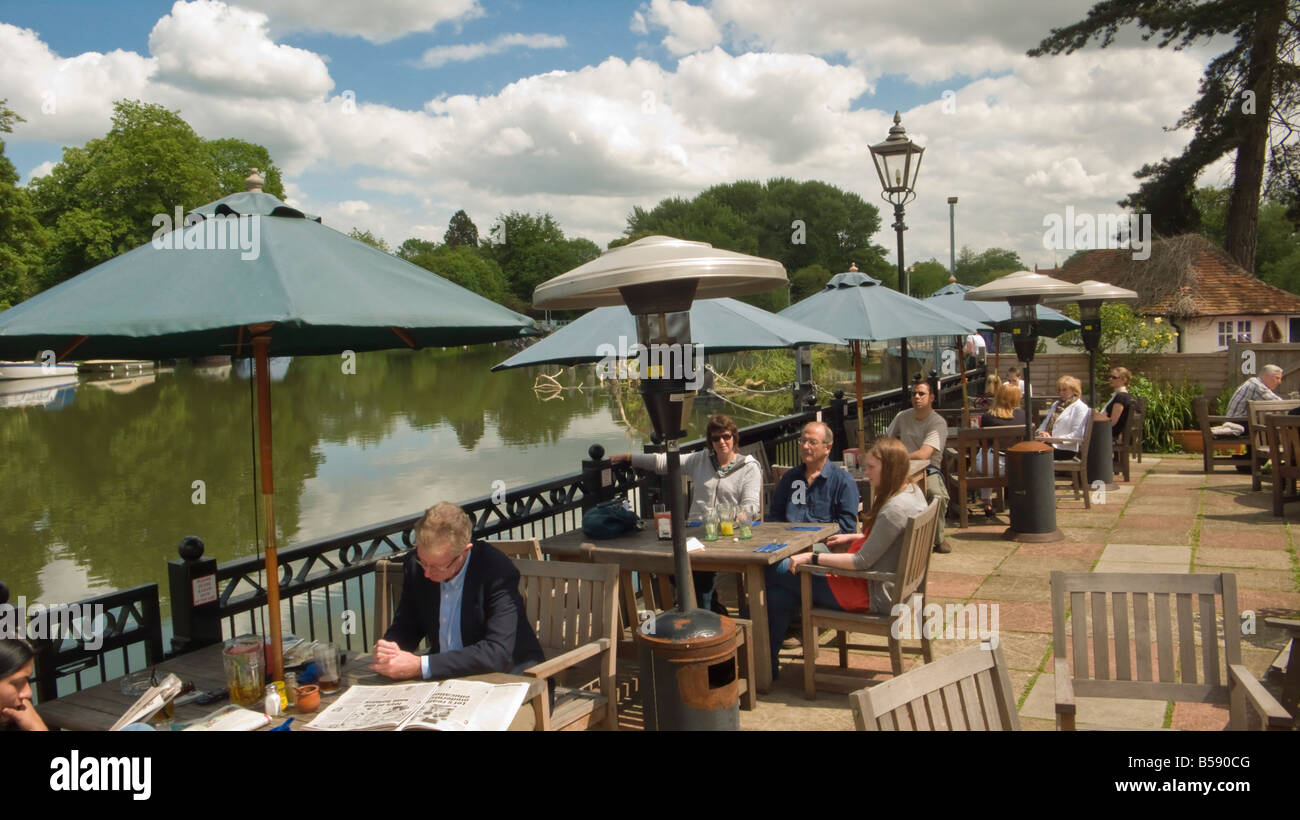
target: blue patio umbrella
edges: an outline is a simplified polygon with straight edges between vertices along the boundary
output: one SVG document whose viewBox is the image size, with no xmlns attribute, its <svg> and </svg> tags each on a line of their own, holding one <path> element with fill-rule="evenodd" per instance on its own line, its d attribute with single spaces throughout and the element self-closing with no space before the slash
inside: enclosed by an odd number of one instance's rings
<svg viewBox="0 0 1300 820">
<path fill-rule="evenodd" d="M 823 290 L 804 299 L 780 312 L 780 316 L 813 325 L 853 342 L 858 413 L 858 446 L 864 446 L 860 341 L 880 341 L 905 337 L 963 335 L 976 332 L 984 326 L 982 322 L 965 317 L 886 287 L 880 281 L 854 269 L 831 278 Z"/>
<path fill-rule="evenodd" d="M 845 345 L 845 340 L 823 331 L 731 298 L 697 300 L 691 305 L 690 318 L 694 344 L 702 345 L 704 355 L 746 350 L 794 347 L 809 344 Z M 631 358 L 638 338 L 635 319 L 625 305 L 595 308 L 561 329 L 493 367 L 493 371 L 544 364 L 574 364 L 598 362 L 610 358 Z"/>
</svg>

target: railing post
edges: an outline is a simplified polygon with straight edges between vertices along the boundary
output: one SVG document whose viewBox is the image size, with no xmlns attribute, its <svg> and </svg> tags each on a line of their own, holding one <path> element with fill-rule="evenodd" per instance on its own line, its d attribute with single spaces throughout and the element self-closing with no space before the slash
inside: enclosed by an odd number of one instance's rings
<svg viewBox="0 0 1300 820">
<path fill-rule="evenodd" d="M 204 547 L 202 540 L 195 536 L 187 536 L 178 544 L 179 559 L 169 560 L 168 575 L 174 633 L 171 643 L 172 652 L 179 654 L 222 641 L 222 636 L 216 576 L 217 564 L 215 558 L 203 557 Z"/>
<path fill-rule="evenodd" d="M 812 377 L 811 348 L 805 345 L 795 348 L 795 383 L 793 389 L 793 413 L 798 414 L 805 411 L 807 397 L 813 394 Z"/>
<path fill-rule="evenodd" d="M 588 451 L 590 458 L 582 460 L 582 487 L 583 491 L 582 508 L 584 513 L 598 504 L 614 498 L 614 486 L 612 462 L 605 458 L 605 451 L 602 445 L 592 444 Z"/>
<path fill-rule="evenodd" d="M 844 391 L 836 390 L 825 415 L 825 422 L 831 431 L 833 438 L 832 452 L 830 457 L 832 461 L 842 461 L 845 447 L 844 436 L 845 406 Z"/>
</svg>

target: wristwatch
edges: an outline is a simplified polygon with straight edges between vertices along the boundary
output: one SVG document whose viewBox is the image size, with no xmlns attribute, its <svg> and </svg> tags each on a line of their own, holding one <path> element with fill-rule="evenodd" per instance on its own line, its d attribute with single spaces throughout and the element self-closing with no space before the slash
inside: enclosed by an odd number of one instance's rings
<svg viewBox="0 0 1300 820">
<path fill-rule="evenodd" d="M 816 566 L 819 566 L 820 553 L 814 552 L 812 554 L 811 563 Z"/>
</svg>

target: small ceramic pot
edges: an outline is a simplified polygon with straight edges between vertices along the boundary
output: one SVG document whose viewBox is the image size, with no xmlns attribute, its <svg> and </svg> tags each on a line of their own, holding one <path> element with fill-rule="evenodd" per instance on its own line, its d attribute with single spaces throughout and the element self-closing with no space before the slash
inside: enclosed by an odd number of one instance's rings
<svg viewBox="0 0 1300 820">
<path fill-rule="evenodd" d="M 300 713 L 314 712 L 320 705 L 320 697 L 319 687 L 315 685 L 305 685 L 297 688 L 297 708 Z"/>
</svg>

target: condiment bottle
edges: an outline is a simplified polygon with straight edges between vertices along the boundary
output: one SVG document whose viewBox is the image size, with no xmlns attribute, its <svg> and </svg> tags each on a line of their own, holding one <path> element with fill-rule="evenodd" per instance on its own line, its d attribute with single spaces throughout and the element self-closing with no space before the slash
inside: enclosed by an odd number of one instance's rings
<svg viewBox="0 0 1300 820">
<path fill-rule="evenodd" d="M 265 689 L 264 706 L 265 713 L 270 717 L 278 717 L 281 713 L 280 695 L 273 684 L 268 684 Z"/>
<path fill-rule="evenodd" d="M 293 672 L 285 672 L 285 693 L 287 700 L 286 707 L 292 707 L 296 706 L 297 696 L 296 692 L 298 685 L 297 673 Z"/>
</svg>

